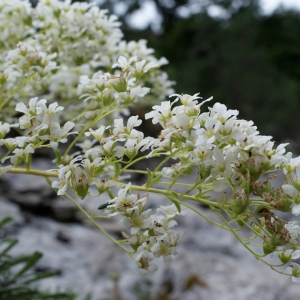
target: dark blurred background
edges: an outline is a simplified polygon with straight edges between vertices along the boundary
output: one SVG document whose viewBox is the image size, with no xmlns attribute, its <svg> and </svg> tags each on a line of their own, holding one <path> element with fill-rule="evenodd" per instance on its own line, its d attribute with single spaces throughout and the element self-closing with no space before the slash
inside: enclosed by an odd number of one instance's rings
<svg viewBox="0 0 300 300">
<path fill-rule="evenodd" d="M 254 121 L 261 133 L 265 135 L 272 135 L 277 142 L 291 142 L 291 150 L 300 153 L 300 19 L 299 11 L 279 9 L 267 15 L 263 14 L 259 2 L 254 0 L 120 0 L 99 0 L 100 6 L 118 15 L 123 24 L 122 28 L 127 41 L 131 40 L 146 39 L 149 47 L 154 48 L 157 57 L 164 56 L 169 60 L 170 64 L 165 67 L 170 79 L 176 81 L 175 89 L 177 93 L 193 94 L 199 92 L 204 99 L 214 95 L 214 102 L 220 102 L 226 104 L 229 108 L 240 110 L 240 118 Z M 131 18 L 146 4 L 150 7 L 149 2 L 155 9 L 151 22 L 144 28 L 137 28 Z M 141 17 L 146 19 L 151 12 L 144 9 Z"/>
</svg>

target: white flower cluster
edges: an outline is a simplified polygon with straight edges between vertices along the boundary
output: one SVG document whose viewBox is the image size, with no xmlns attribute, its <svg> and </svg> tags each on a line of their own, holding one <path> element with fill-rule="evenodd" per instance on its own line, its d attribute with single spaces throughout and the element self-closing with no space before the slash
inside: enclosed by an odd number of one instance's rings
<svg viewBox="0 0 300 300">
<path fill-rule="evenodd" d="M 67 136 L 71 134 L 75 134 L 78 132 L 69 132 L 74 127 L 75 123 L 68 121 L 62 127 L 58 121 L 58 113 L 64 109 L 56 103 L 53 103 L 48 106 L 46 105 L 47 100 L 43 99 L 39 100 L 36 96 L 35 98 L 30 99 L 28 107 L 22 101 L 16 105 L 16 111 L 23 114 L 19 119 L 19 123 L 14 125 L 14 127 L 18 127 L 26 131 L 28 135 L 22 136 L 18 136 L 14 138 L 5 138 L 5 136 L 10 130 L 8 123 L 0 124 L 1 139 L 0 140 L 0 146 L 5 146 L 8 151 L 2 159 L 2 162 L 10 158 L 11 164 L 15 166 L 20 164 L 21 162 L 30 163 L 31 159 L 30 154 L 34 153 L 35 149 L 45 147 L 51 147 L 55 150 L 58 146 L 58 142 L 63 143 L 67 142 Z M 12 152 L 14 155 L 7 155 Z"/>
<path fill-rule="evenodd" d="M 116 175 L 112 172 L 114 163 L 125 156 L 131 161 L 138 155 L 139 150 L 143 151 L 147 149 L 149 144 L 152 140 L 151 136 L 144 138 L 144 134 L 133 128 L 140 125 L 142 121 L 138 120 L 138 116 L 131 116 L 128 120 L 126 128 L 123 123 L 123 119 L 116 119 L 114 122 L 114 127 L 112 131 L 109 126 L 101 126 L 96 130 L 90 128 L 84 135 L 91 136 L 95 139 L 89 142 L 86 139 L 85 143 L 76 144 L 81 148 L 83 153 L 78 154 L 78 152 L 74 153 L 72 160 L 63 162 L 58 168 L 58 180 L 52 182 L 52 187 L 58 190 L 58 195 L 64 195 L 68 188 L 72 188 L 83 200 L 88 193 L 91 185 L 95 186 L 100 193 L 106 191 L 109 185 L 105 180 L 105 176 L 110 178 Z M 102 174 L 106 175 L 102 178 L 100 175 Z"/>
<path fill-rule="evenodd" d="M 146 47 L 146 42 L 142 40 L 138 42 L 126 42 L 122 40 L 122 33 L 119 28 L 120 24 L 115 15 L 107 16 L 107 12 L 91 4 L 56 0 L 40 0 L 36 7 L 32 8 L 28 0 L 15 0 L 9 1 L 5 0 L 0 3 L 0 29 L 2 33 L 0 40 L 0 60 L 4 65 L 0 70 L 0 88 L 4 86 L 7 91 L 13 86 L 12 101 L 6 101 L 4 106 L 12 108 L 15 106 L 14 99 L 24 100 L 34 96 L 38 93 L 48 92 L 47 99 L 54 102 L 59 98 L 63 105 L 78 114 L 83 108 L 82 102 L 77 95 L 77 88 L 80 76 L 92 77 L 96 68 L 111 72 L 111 65 L 115 64 L 122 54 L 124 60 L 136 57 L 136 68 L 135 73 L 131 75 L 130 89 L 121 91 L 130 94 L 127 100 L 127 104 L 147 86 L 154 86 L 146 101 L 151 101 L 162 98 L 174 91 L 170 88 L 174 84 L 167 79 L 167 75 L 159 68 L 168 61 L 164 58 L 157 60 L 152 54 L 153 50 Z M 118 76 L 120 71 L 116 70 L 109 77 Z M 158 77 L 164 78 L 163 83 Z M 69 100 L 73 98 L 72 105 Z M 15 81 L 19 81 L 16 87 Z M 115 94 L 114 90 L 109 94 Z M 32 83 L 34 79 L 34 89 Z"/>
<path fill-rule="evenodd" d="M 178 240 L 178 235 L 176 231 L 169 229 L 178 224 L 173 218 L 177 215 L 184 214 L 182 211 L 180 214 L 174 204 L 167 206 L 160 206 L 155 215 L 151 215 L 152 209 L 144 210 L 149 195 L 140 198 L 139 194 L 132 194 L 129 192 L 131 184 L 129 183 L 126 187 L 118 192 L 118 196 L 111 200 L 107 208 L 110 217 L 121 214 L 123 217 L 120 223 L 125 227 L 130 228 L 130 236 L 127 237 L 129 243 L 135 252 L 134 259 L 138 266 L 140 274 L 144 274 L 155 271 L 157 270 L 157 266 L 151 262 L 156 258 L 163 257 L 164 262 L 168 262 L 172 261 L 172 256 L 177 254 L 176 248 Z"/>
<path fill-rule="evenodd" d="M 31 4 L 27 1 L 22 1 L 2 0 L 0 3 L 0 10 L 1 14 L 0 23 L 0 29 L 1 33 L 0 38 L 0 48 L 11 49 L 15 47 L 17 42 L 22 40 L 25 36 L 29 34 L 33 34 L 35 31 L 32 26 L 32 9 Z M 0 55 L 0 62 L 4 61 L 3 51 Z"/>
<path fill-rule="evenodd" d="M 149 93 L 150 89 L 137 84 L 139 78 L 140 78 L 151 69 L 159 66 L 153 63 L 149 63 L 145 65 L 146 61 L 144 60 L 136 62 L 137 56 L 133 57 L 128 61 L 124 56 L 120 56 L 117 63 L 112 66 L 114 68 L 120 67 L 122 71 L 119 75 L 115 75 L 108 73 L 98 72 L 93 75 L 92 79 L 89 79 L 88 76 L 84 75 L 80 77 L 80 83 L 78 87 L 78 94 L 84 93 L 81 98 L 85 97 L 84 101 L 93 101 L 95 107 L 99 107 L 100 109 L 111 104 L 115 104 L 119 107 L 125 107 L 133 102 L 137 102 L 142 97 Z M 96 113 L 95 108 L 92 113 Z"/>
<path fill-rule="evenodd" d="M 197 104 L 198 94 L 193 96 L 185 95 L 174 95 L 178 98 L 173 102 L 164 102 L 160 105 L 154 106 L 152 111 L 146 114 L 146 118 L 152 118 L 153 124 L 160 123 L 163 128 L 158 138 L 152 141 L 152 153 L 159 151 L 166 151 L 175 159 L 180 159 L 177 163 L 170 167 L 163 167 L 162 172 L 163 176 L 172 178 L 189 171 L 191 166 L 196 166 L 198 170 L 198 176 L 199 182 L 213 182 L 214 190 L 220 192 L 230 187 L 233 194 L 231 202 L 231 209 L 235 216 L 243 215 L 247 218 L 254 213 L 248 210 L 251 202 L 250 195 L 261 197 L 261 204 L 266 203 L 268 208 L 256 211 L 269 224 L 263 227 L 267 234 L 264 239 L 264 252 L 268 254 L 278 250 L 281 256 L 282 247 L 288 249 L 289 258 L 297 259 L 300 252 L 299 242 L 300 230 L 298 225 L 284 225 L 283 221 L 270 212 L 270 208 L 286 212 L 291 211 L 295 215 L 300 215 L 300 170 L 299 165 L 300 157 L 293 158 L 291 153 L 285 154 L 285 144 L 281 144 L 274 150 L 274 144 L 269 136 L 261 136 L 252 122 L 237 119 L 238 112 L 234 110 L 227 110 L 226 106 L 216 102 L 213 107 L 209 108 L 209 112 L 200 113 L 200 107 L 204 102 Z M 286 176 L 286 183 L 276 190 L 270 183 L 269 179 L 274 179 L 275 175 L 270 174 L 267 180 L 262 183 L 259 180 L 262 175 L 281 168 Z M 182 104 L 174 107 L 174 103 L 179 100 Z"/>
<path fill-rule="evenodd" d="M 53 73 L 53 71 L 57 69 L 57 63 L 52 60 L 56 57 L 56 53 L 48 55 L 37 47 L 26 42 L 20 42 L 15 49 L 8 52 L 6 57 L 6 61 L 3 65 L 3 69 L 0 74 L 1 78 L 2 90 L 4 94 L 11 94 L 13 91 L 20 97 L 26 96 L 32 94 L 34 90 L 37 93 L 45 91 L 49 86 L 49 81 Z M 15 102 L 11 102 L 12 106 Z"/>
<path fill-rule="evenodd" d="M 160 123 L 163 128 L 158 138 L 152 141 L 153 149 L 152 153 L 163 150 L 171 153 L 173 158 L 181 160 L 172 167 L 167 167 L 162 170 L 164 176 L 171 177 L 187 169 L 191 165 L 197 166 L 200 177 L 202 181 L 208 181 L 213 179 L 215 182 L 214 187 L 216 191 L 223 191 L 225 188 L 230 187 L 235 190 L 244 189 L 243 185 L 248 179 L 257 180 L 261 175 L 284 162 L 288 156 L 284 156 L 285 144 L 273 149 L 274 144 L 269 136 L 261 136 L 252 122 L 237 119 L 237 110 L 227 110 L 226 106 L 216 102 L 209 112 L 200 113 L 200 107 L 204 102 L 198 104 L 198 94 L 193 96 L 185 95 L 174 95 L 178 97 L 173 103 L 167 101 L 153 107 L 153 111 L 146 114 L 146 119 L 152 118 L 153 124 Z M 175 106 L 174 104 L 180 99 L 181 105 Z"/>
</svg>

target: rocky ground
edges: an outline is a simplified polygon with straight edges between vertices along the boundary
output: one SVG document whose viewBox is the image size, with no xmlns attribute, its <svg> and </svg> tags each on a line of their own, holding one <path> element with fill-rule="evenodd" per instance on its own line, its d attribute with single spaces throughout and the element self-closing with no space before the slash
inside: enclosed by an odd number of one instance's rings
<svg viewBox="0 0 300 300">
<path fill-rule="evenodd" d="M 9 174 L 0 181 L 0 219 L 7 215 L 12 216 L 14 220 L 8 227 L 9 232 L 19 239 L 18 247 L 14 247 L 14 253 L 30 253 L 37 250 L 43 252 L 44 256 L 40 261 L 38 266 L 40 270 L 49 268 L 55 271 L 56 277 L 43 280 L 42 285 L 53 290 L 70 288 L 82 295 L 92 293 L 92 300 L 117 299 L 129 300 L 166 299 L 204 300 L 208 299 L 229 300 L 248 300 L 253 299 L 276 300 L 292 300 L 299 299 L 300 286 L 292 283 L 291 279 L 273 271 L 267 266 L 258 261 L 237 241 L 233 235 L 218 228 L 191 212 L 184 216 L 179 216 L 177 229 L 180 233 L 187 229 L 178 248 L 178 254 L 171 264 L 164 264 L 161 260 L 158 272 L 145 276 L 140 276 L 134 262 L 114 244 L 84 220 L 83 216 L 75 208 L 72 204 L 56 196 L 43 178 L 31 176 L 20 176 Z M 115 237 L 119 237 L 122 229 L 118 223 L 109 219 L 102 222 L 104 228 Z M 97 199 L 89 198 L 83 201 L 86 209 L 91 210 L 97 208 L 105 199 Z M 212 212 L 205 208 L 197 207 L 206 215 L 215 218 Z M 117 286 L 111 279 L 111 275 L 120 277 Z M 160 203 L 166 201 L 156 196 L 153 202 Z M 152 298 L 145 296 L 149 288 Z M 119 291 L 123 298 L 116 297 Z M 139 289 L 143 296 L 137 296 Z"/>
</svg>

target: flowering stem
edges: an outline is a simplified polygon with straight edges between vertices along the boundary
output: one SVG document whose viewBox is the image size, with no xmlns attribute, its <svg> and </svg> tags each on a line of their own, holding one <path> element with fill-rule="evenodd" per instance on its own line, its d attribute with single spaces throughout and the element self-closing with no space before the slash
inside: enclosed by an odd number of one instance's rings
<svg viewBox="0 0 300 300">
<path fill-rule="evenodd" d="M 84 133 L 90 128 L 94 125 L 101 119 L 110 114 L 116 111 L 120 110 L 120 108 L 116 107 L 118 108 L 116 108 L 112 110 L 106 109 L 108 110 L 105 114 L 104 112 L 97 117 L 96 119 L 91 122 L 80 131 L 79 133 L 70 144 L 65 152 L 63 157 L 63 161 L 64 161 L 67 155 L 74 146 L 75 144 Z"/>
<path fill-rule="evenodd" d="M 127 249 L 123 246 L 116 240 L 110 235 L 95 221 L 94 220 L 95 217 L 90 216 L 73 198 L 70 195 L 66 194 L 64 195 L 82 212 L 95 226 L 98 229 L 108 238 L 122 249 L 129 254 L 131 253 L 131 251 Z"/>
<path fill-rule="evenodd" d="M 214 221 L 208 217 L 198 211 L 198 210 L 191 206 L 186 203 L 179 200 L 178 199 L 178 203 L 188 208 L 192 211 L 193 211 L 197 214 L 199 215 L 206 220 L 215 225 L 219 227 L 219 228 L 226 229 L 224 230 L 231 231 L 227 228 L 224 228 L 223 225 L 224 224 L 220 224 Z"/>
<path fill-rule="evenodd" d="M 8 173 L 23 174 L 35 175 L 39 176 L 48 177 L 57 177 L 57 172 L 49 172 L 36 169 L 19 168 L 15 167 L 16 168 L 10 168 L 12 169 L 8 170 Z"/>
<path fill-rule="evenodd" d="M 165 195 L 165 196 L 170 197 L 178 197 L 197 202 L 218 208 L 222 209 L 223 207 L 224 206 L 214 201 L 210 201 L 206 199 L 198 198 L 196 198 L 193 196 L 182 194 L 178 194 L 174 195 L 174 192 L 172 192 L 155 188 L 146 187 L 142 186 L 131 185 L 130 189 L 132 190 L 136 190 L 141 191 Z M 126 184 L 114 181 L 110 181 L 112 182 L 116 185 L 123 186 L 121 187 L 126 187 Z M 179 201 L 177 198 L 176 201 Z"/>
<path fill-rule="evenodd" d="M 258 259 L 264 262 L 264 260 L 260 258 L 265 255 L 260 255 L 255 252 L 243 242 L 242 238 L 238 235 L 228 223 L 225 219 L 220 212 L 216 211 L 215 211 L 218 215 L 224 222 L 225 225 L 226 223 L 228 227 L 227 227 L 229 231 L 233 234 L 244 247 Z M 224 229 L 226 229 L 225 227 Z"/>
<path fill-rule="evenodd" d="M 137 162 L 143 160 L 147 158 L 147 156 L 142 156 L 134 160 L 127 164 L 126 165 L 125 167 L 120 170 L 121 173 L 128 169 L 128 168 Z M 156 156 L 151 156 L 153 157 L 158 156 L 160 155 L 154 155 Z M 144 170 L 145 174 L 149 174 L 145 171 Z"/>
</svg>

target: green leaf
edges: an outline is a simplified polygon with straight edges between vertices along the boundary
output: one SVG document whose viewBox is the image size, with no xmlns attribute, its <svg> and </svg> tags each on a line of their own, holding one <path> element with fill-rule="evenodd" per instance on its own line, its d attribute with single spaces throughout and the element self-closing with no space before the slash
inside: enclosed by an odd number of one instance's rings
<svg viewBox="0 0 300 300">
<path fill-rule="evenodd" d="M 25 266 L 16 274 L 14 278 L 17 278 L 24 274 L 24 273 L 36 264 L 38 260 L 42 257 L 42 253 L 38 252 L 34 252 L 31 256 L 30 255 L 26 261 Z"/>
<path fill-rule="evenodd" d="M 158 182 L 160 182 L 158 181 L 162 178 L 162 174 L 159 174 L 158 176 L 152 179 L 150 185 L 154 184 Z"/>
<path fill-rule="evenodd" d="M 8 239 L 8 238 L 0 242 L 0 246 L 2 244 L 6 244 L 7 242 L 8 246 L 3 249 L 1 253 L 0 251 L 0 257 L 10 250 L 14 245 L 18 243 L 19 242 L 15 239 Z"/>
<path fill-rule="evenodd" d="M 56 159 L 56 165 L 60 165 L 62 163 L 61 154 L 61 153 L 57 148 L 53 151 L 55 151 Z"/>
<path fill-rule="evenodd" d="M 10 217 L 6 217 L 0 221 L 0 228 L 7 223 L 11 222 L 13 219 Z"/>
<path fill-rule="evenodd" d="M 153 174 L 150 169 L 147 168 L 148 178 L 146 185 L 146 188 L 148 188 L 151 182 Z"/>
<path fill-rule="evenodd" d="M 172 196 L 174 197 L 168 196 L 168 199 L 172 201 L 172 202 L 176 207 L 179 213 L 181 213 L 181 209 L 180 205 L 177 200 L 176 198 L 178 197 L 177 193 L 173 192 L 171 193 L 175 196 Z"/>
<path fill-rule="evenodd" d="M 117 177 L 120 173 L 120 164 L 116 162 L 114 165 L 115 169 L 115 173 Z"/>
<path fill-rule="evenodd" d="M 34 274 L 34 278 L 29 279 L 23 282 L 23 284 L 28 284 L 32 282 L 36 281 L 50 277 L 52 277 L 54 274 L 54 272 L 49 270 L 50 271 L 46 271 L 40 274 Z"/>
</svg>

